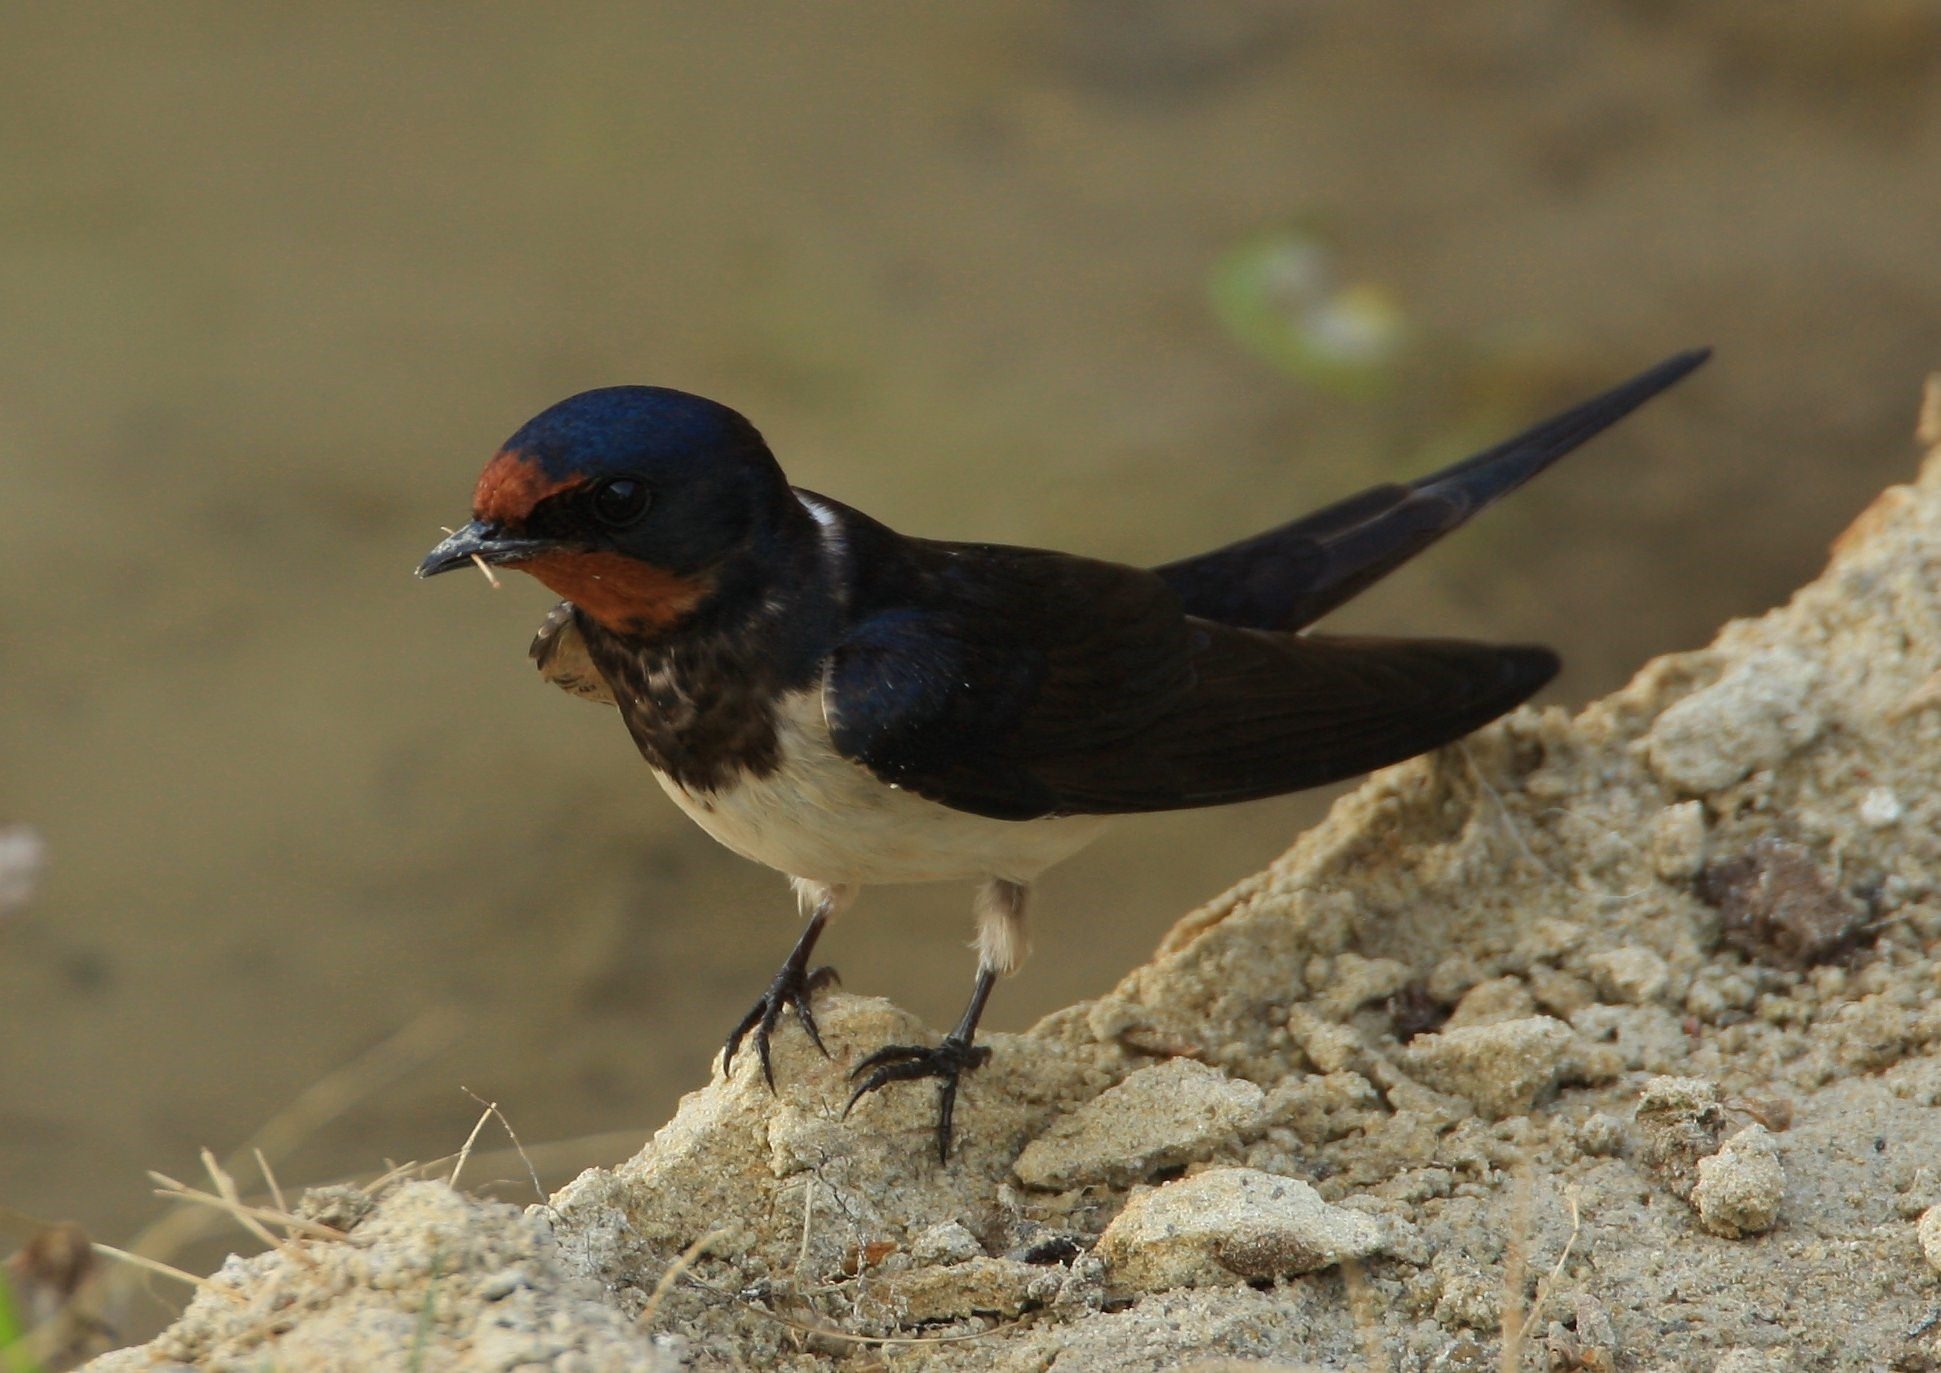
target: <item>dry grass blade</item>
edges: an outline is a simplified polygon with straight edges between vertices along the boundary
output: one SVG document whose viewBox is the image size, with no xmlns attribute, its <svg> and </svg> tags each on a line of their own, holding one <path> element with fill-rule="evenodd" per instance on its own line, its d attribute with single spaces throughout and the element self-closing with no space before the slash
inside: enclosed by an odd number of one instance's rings
<svg viewBox="0 0 1941 1373">
<path fill-rule="evenodd" d="M 817 1179 L 812 1173 L 806 1180 L 801 1236 L 796 1265 L 795 1279 L 798 1284 L 804 1283 L 809 1263 Z"/>
<path fill-rule="evenodd" d="M 1513 1332 L 1509 1329 L 1509 1316 L 1506 1308 L 1504 1327 L 1504 1369 L 1514 1368 L 1514 1359 L 1520 1358 L 1522 1346 L 1540 1318 L 1550 1296 L 1560 1278 L 1581 1234 L 1581 1214 L 1578 1190 L 1574 1185 L 1566 1193 L 1571 1219 L 1571 1229 L 1559 1257 L 1539 1286 L 1530 1310 Z"/>
<path fill-rule="evenodd" d="M 488 563 L 478 553 L 472 553 L 469 558 L 477 567 L 494 590 L 500 589 L 502 582 Z M 440 526 L 441 531 L 448 536 L 454 536 L 457 531 L 449 527 Z"/>
<path fill-rule="evenodd" d="M 437 1166 L 444 1160 L 435 1160 L 428 1164 L 411 1161 L 392 1163 L 387 1159 L 388 1169 L 361 1188 L 372 1196 L 378 1195 L 391 1186 L 414 1174 L 421 1174 L 424 1169 Z"/>
<path fill-rule="evenodd" d="M 1500 1373 L 1514 1373 L 1521 1361 L 1523 1341 L 1529 1322 L 1522 1318 L 1523 1289 L 1527 1273 L 1535 1174 L 1526 1160 L 1516 1168 L 1516 1187 L 1512 1202 L 1512 1230 L 1507 1247 L 1499 1324 L 1502 1338 L 1499 1362 Z"/>
<path fill-rule="evenodd" d="M 468 1088 L 461 1086 L 462 1091 L 484 1107 L 488 1115 L 497 1119 L 511 1143 L 514 1150 L 525 1167 L 535 1192 L 541 1202 L 545 1202 L 547 1197 L 539 1178 L 539 1174 L 509 1121 L 496 1102 L 487 1102 Z M 476 1139 L 476 1128 L 467 1147 Z"/>
<path fill-rule="evenodd" d="M 229 1289 L 216 1287 L 207 1279 L 155 1259 L 95 1240 L 91 1245 L 95 1253 L 123 1264 L 151 1273 L 167 1277 L 194 1287 L 221 1291 L 233 1301 L 241 1302 L 244 1298 Z"/>
<path fill-rule="evenodd" d="M 546 1162 L 545 1173 L 574 1174 L 589 1166 L 611 1162 L 638 1149 L 643 1134 L 637 1130 L 606 1132 L 521 1147 L 473 1148 L 467 1168 L 495 1171 L 508 1168 L 516 1162 L 524 1164 L 530 1173 L 538 1173 L 537 1163 Z M 343 1178 L 373 1195 L 409 1176 L 424 1177 L 447 1167 L 459 1156 L 454 1153 L 425 1160 L 394 1163 L 386 1159 L 387 1171 L 367 1182 Z"/>
<path fill-rule="evenodd" d="M 1365 1269 L 1359 1261 L 1350 1259 L 1342 1261 L 1341 1270 L 1355 1325 L 1363 1346 L 1363 1355 L 1368 1373 L 1386 1373 L 1390 1366 L 1383 1348 L 1381 1326 L 1375 1310 L 1374 1293 L 1368 1281 Z"/>
<path fill-rule="evenodd" d="M 165 1175 L 151 1170 L 149 1176 L 158 1184 L 157 1195 L 212 1209 L 228 1215 L 249 1229 L 245 1215 L 260 1221 L 266 1220 L 289 1227 L 292 1232 L 308 1238 L 332 1241 L 344 1241 L 348 1236 L 333 1227 L 296 1216 L 250 1205 L 191 1187 Z"/>
<path fill-rule="evenodd" d="M 439 1008 L 418 1017 L 351 1061 L 314 1082 L 260 1128 L 240 1149 L 222 1161 L 233 1172 L 253 1154 L 280 1160 L 297 1145 L 352 1106 L 422 1064 L 453 1041 L 462 1029 L 462 1017 L 450 1008 Z M 206 1208 L 171 1211 L 137 1234 L 127 1245 L 127 1252 L 164 1260 L 213 1231 L 216 1223 Z"/>
<path fill-rule="evenodd" d="M 282 1244 L 243 1202 L 233 1179 L 220 1165 L 211 1151 L 205 1147 L 200 1152 L 200 1158 L 219 1197 L 231 1207 L 231 1211 L 240 1225 L 267 1246 L 274 1249 Z"/>
<path fill-rule="evenodd" d="M 493 1108 L 488 1105 L 475 1123 L 460 1150 L 450 1174 L 447 1179 L 447 1185 L 456 1190 L 462 1172 L 476 1142 L 486 1123 L 491 1117 Z"/>
<path fill-rule="evenodd" d="M 201 1159 L 216 1188 L 218 1195 L 238 1208 L 236 1215 L 239 1222 L 255 1236 L 279 1254 L 285 1254 L 313 1272 L 318 1268 L 316 1261 L 294 1245 L 295 1235 L 292 1223 L 295 1219 L 283 1204 L 279 1189 L 271 1189 L 276 1204 L 273 1208 L 263 1208 L 264 1213 L 272 1217 L 284 1232 L 282 1236 L 275 1235 L 263 1223 L 252 1218 L 231 1175 L 217 1161 L 209 1149 L 201 1150 Z M 257 1150 L 257 1157 L 260 1165 L 267 1170 L 267 1162 Z"/>
<path fill-rule="evenodd" d="M 688 1245 L 661 1276 L 636 1321 L 640 1325 L 649 1325 L 671 1287 L 711 1245 L 725 1238 L 728 1233 L 724 1230 L 715 1230 Z"/>
<path fill-rule="evenodd" d="M 260 1147 L 253 1149 L 254 1159 L 275 1203 L 276 1210 L 287 1214 L 289 1209 L 283 1192 L 269 1162 Z"/>
</svg>

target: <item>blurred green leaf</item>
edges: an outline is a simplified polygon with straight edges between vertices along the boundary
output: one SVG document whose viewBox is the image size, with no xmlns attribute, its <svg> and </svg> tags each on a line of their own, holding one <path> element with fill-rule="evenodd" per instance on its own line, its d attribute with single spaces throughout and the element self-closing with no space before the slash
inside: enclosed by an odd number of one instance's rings
<svg viewBox="0 0 1941 1373">
<path fill-rule="evenodd" d="M 1307 385 L 1355 400 L 1375 399 L 1393 389 L 1410 331 L 1397 300 L 1379 283 L 1342 281 L 1335 252 L 1317 232 L 1290 228 L 1237 245 L 1214 264 L 1208 284 L 1212 311 L 1230 335 L 1250 353 Z"/>
</svg>

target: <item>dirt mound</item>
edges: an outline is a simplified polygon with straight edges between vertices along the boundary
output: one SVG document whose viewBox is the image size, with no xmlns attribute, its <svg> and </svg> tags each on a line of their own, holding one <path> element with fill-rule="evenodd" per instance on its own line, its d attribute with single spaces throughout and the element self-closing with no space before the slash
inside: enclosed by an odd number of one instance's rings
<svg viewBox="0 0 1941 1373">
<path fill-rule="evenodd" d="M 1495 1367 L 1505 1338 L 1563 1369 L 1941 1366 L 1935 1281 L 1918 1222 L 1941 1197 L 1941 960 L 1941 800 L 1941 453 L 1914 485 L 1889 489 L 1842 539 L 1824 576 L 1767 617 L 1730 624 L 1707 649 L 1652 661 L 1628 687 L 1578 713 L 1525 709 L 1455 747 L 1376 775 L 1270 868 L 1189 917 L 1111 995 L 992 1042 L 993 1061 L 964 1085 L 952 1165 L 936 1165 L 927 1085 L 877 1093 L 843 1118 L 848 1062 L 923 1029 L 885 1002 L 832 994 L 820 1018 L 833 1062 L 784 1031 L 771 1098 L 751 1057 L 692 1096 L 634 1160 L 587 1173 L 525 1216 L 424 1183 L 388 1189 L 341 1240 L 304 1240 L 225 1268 L 157 1343 L 96 1362 L 105 1372 L 180 1362 L 215 1368 L 768 1368 L 1161 1369 L 1197 1358 L 1252 1358 L 1340 1367 Z"/>
</svg>

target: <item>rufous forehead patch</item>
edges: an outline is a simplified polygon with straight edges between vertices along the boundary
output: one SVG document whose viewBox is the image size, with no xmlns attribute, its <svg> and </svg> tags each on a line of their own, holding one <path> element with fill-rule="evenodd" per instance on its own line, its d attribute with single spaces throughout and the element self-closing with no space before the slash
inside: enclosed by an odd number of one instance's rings
<svg viewBox="0 0 1941 1373">
<path fill-rule="evenodd" d="M 475 518 L 483 522 L 517 527 L 522 525 L 541 500 L 577 484 L 572 478 L 551 478 L 536 460 L 516 450 L 501 450 L 485 467 L 475 488 L 472 510 Z"/>
</svg>

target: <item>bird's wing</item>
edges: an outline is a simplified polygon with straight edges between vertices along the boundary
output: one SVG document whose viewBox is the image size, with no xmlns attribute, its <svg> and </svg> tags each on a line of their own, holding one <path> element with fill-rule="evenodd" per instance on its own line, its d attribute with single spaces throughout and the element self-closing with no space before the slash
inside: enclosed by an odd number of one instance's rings
<svg viewBox="0 0 1941 1373">
<path fill-rule="evenodd" d="M 1003 819 L 1180 809 L 1258 798 L 1347 778 L 1454 740 L 1528 697 L 1557 670 L 1548 650 L 1427 641 L 1310 638 L 1237 629 L 1183 616 L 1172 592 L 1152 574 L 1040 553 L 1029 567 L 985 549 L 974 599 L 927 594 L 916 603 L 882 611 L 859 623 L 833 653 L 823 690 L 833 741 L 884 780 L 957 809 Z"/>
<path fill-rule="evenodd" d="M 594 663 L 578 625 L 573 604 L 562 600 L 550 610 L 530 645 L 529 654 L 543 677 L 574 696 L 609 705 L 616 704 L 609 685 Z"/>
<path fill-rule="evenodd" d="M 1540 423 L 1516 437 L 1412 483 L 1377 486 L 1277 528 L 1220 549 L 1158 567 L 1156 573 L 1179 594 L 1188 614 L 1240 627 L 1293 630 L 1312 624 L 1592 437 L 1690 373 L 1710 355 L 1707 349 L 1676 355 L 1615 388 Z"/>
<path fill-rule="evenodd" d="M 964 811 L 1019 820 L 1069 809 L 1053 782 L 1036 769 L 1038 760 L 1075 751 L 1102 751 L 1148 727 L 1191 686 L 1188 631 L 1175 595 L 1149 572 L 1055 553 L 977 545 L 923 544 L 930 557 L 901 588 L 897 600 L 857 620 L 832 653 L 824 678 L 824 704 L 836 747 L 886 780 Z"/>
<path fill-rule="evenodd" d="M 1257 799 L 1350 778 L 1450 743 L 1523 702 L 1552 678 L 1560 665 L 1554 653 L 1540 646 L 1507 646 L 1451 641 L 1284 635 L 1193 621 L 1193 685 L 1160 720 L 1113 749 L 1043 761 L 1040 766 L 1070 812 L 1113 813 L 1198 807 Z"/>
</svg>

